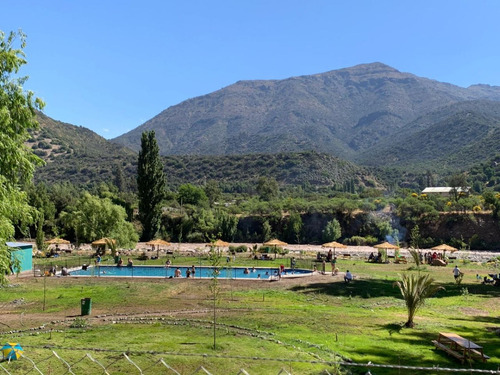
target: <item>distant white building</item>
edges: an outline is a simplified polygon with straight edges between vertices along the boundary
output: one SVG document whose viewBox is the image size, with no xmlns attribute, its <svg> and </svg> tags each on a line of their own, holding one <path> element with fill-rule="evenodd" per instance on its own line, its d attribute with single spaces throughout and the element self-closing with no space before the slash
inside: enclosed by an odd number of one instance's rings
<svg viewBox="0 0 500 375">
<path fill-rule="evenodd" d="M 460 188 L 461 187 L 456 188 L 450 187 L 426 187 L 422 192 L 422 194 L 433 195 L 438 195 L 447 197 L 450 196 L 454 195 L 454 193 L 455 189 L 458 194 L 462 192 L 469 194 L 470 188 L 468 187 L 464 189 Z"/>
</svg>

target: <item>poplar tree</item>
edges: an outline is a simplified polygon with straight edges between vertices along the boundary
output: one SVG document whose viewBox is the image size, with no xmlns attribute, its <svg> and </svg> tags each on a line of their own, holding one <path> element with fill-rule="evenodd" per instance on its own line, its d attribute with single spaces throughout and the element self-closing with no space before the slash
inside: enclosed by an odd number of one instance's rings
<svg viewBox="0 0 500 375">
<path fill-rule="evenodd" d="M 160 228 L 162 209 L 162 203 L 164 196 L 166 183 L 162 165 L 159 153 L 159 148 L 156 140 L 154 131 L 147 131 L 142 133 L 141 142 L 141 148 L 138 158 L 138 170 L 137 179 L 139 207 L 139 219 L 143 228 L 141 240 L 146 241 L 153 240 Z"/>
</svg>

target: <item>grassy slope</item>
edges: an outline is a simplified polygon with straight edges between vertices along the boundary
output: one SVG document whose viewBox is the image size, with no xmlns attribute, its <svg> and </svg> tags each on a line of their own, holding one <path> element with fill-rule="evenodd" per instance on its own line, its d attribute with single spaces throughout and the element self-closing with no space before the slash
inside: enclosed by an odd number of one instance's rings
<svg viewBox="0 0 500 375">
<path fill-rule="evenodd" d="M 86 330 L 65 328 L 59 333 L 42 333 L 38 335 L 1 334 L 3 341 L 18 341 L 35 347 L 29 349 L 31 357 L 45 358 L 48 354 L 41 345 L 56 345 L 65 358 L 82 358 L 84 351 L 69 351 L 62 348 L 108 348 L 123 351 L 151 350 L 195 355 L 204 353 L 233 356 L 281 358 L 310 361 L 317 359 L 333 361 L 337 353 L 356 362 L 390 363 L 417 366 L 461 367 L 460 363 L 433 348 L 431 341 L 440 332 L 455 332 L 483 346 L 486 354 L 493 357 L 487 364 L 473 362 L 473 368 L 496 369 L 500 364 L 499 337 L 484 328 L 500 325 L 500 289 L 477 283 L 475 273 L 485 274 L 492 271 L 485 265 L 473 264 L 460 266 L 467 273 L 462 286 L 454 285 L 450 268 L 428 268 L 424 271 L 432 274 L 446 289 L 430 300 L 417 315 L 415 329 L 400 328 L 406 317 L 406 311 L 397 289 L 393 285 L 398 273 L 404 271 L 409 265 L 376 265 L 353 261 L 339 261 L 339 268 L 350 268 L 359 279 L 346 286 L 338 277 L 324 276 L 299 283 L 242 283 L 221 279 L 221 299 L 219 305 L 223 310 L 218 313 L 218 350 L 212 351 L 211 315 L 208 282 L 197 280 L 160 280 L 152 281 L 47 279 L 47 312 L 59 317 L 79 315 L 79 298 L 92 297 L 94 314 L 154 311 L 167 313 L 166 319 L 145 324 L 117 323 L 88 320 L 92 327 Z M 303 363 L 238 360 L 223 361 L 211 358 L 162 355 L 170 365 L 189 374 L 201 364 L 214 373 L 237 373 L 241 367 L 252 373 L 276 373 L 284 366 L 291 366 L 295 373 L 314 374 L 330 366 Z M 17 287 L 3 289 L 0 298 L 2 309 L 12 320 L 2 319 L 12 325 L 27 328 L 39 322 L 43 299 L 43 279 L 17 279 Z M 119 354 L 97 354 L 108 364 Z M 397 374 L 396 370 L 377 369 L 376 374 Z M 11 301 L 24 297 L 24 304 L 14 306 Z M 136 354 L 133 358 L 146 366 L 146 359 Z M 115 365 L 127 371 L 126 361 L 120 361 Z M 160 356 L 148 355 L 148 361 L 157 360 Z M 241 258 L 241 263 L 246 265 L 252 261 Z M 182 263 L 191 264 L 195 259 L 187 259 Z M 205 309 L 209 312 L 193 313 Z"/>
</svg>

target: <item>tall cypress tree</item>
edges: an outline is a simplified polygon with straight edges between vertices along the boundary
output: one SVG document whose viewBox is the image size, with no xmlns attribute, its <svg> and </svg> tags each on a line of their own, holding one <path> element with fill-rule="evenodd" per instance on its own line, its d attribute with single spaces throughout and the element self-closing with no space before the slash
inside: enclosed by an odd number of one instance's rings
<svg viewBox="0 0 500 375">
<path fill-rule="evenodd" d="M 143 230 L 141 240 L 146 241 L 153 239 L 158 232 L 160 227 L 161 217 L 161 203 L 164 197 L 166 183 L 162 165 L 159 154 L 159 148 L 156 140 L 154 131 L 142 132 L 141 145 L 141 150 L 138 157 L 138 173 L 137 177 L 139 208 L 139 219 L 143 226 Z"/>
</svg>

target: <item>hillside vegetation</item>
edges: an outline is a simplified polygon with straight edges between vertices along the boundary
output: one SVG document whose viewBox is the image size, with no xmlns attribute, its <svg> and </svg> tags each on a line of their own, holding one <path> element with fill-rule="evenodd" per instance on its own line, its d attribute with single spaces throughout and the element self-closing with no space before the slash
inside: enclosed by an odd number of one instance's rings
<svg viewBox="0 0 500 375">
<path fill-rule="evenodd" d="M 308 76 L 294 77 L 282 80 L 241 81 L 212 93 L 185 101 L 167 109 L 137 128 L 113 140 L 136 150 L 140 147 L 140 134 L 146 130 L 155 130 L 161 152 L 165 155 L 233 155 L 237 154 L 299 152 L 312 150 L 372 166 L 399 166 L 415 168 L 444 167 L 457 168 L 464 157 L 470 165 L 492 154 L 498 135 L 500 88 L 484 85 L 478 85 L 464 88 L 404 73 L 381 63 L 372 63 Z"/>
</svg>

